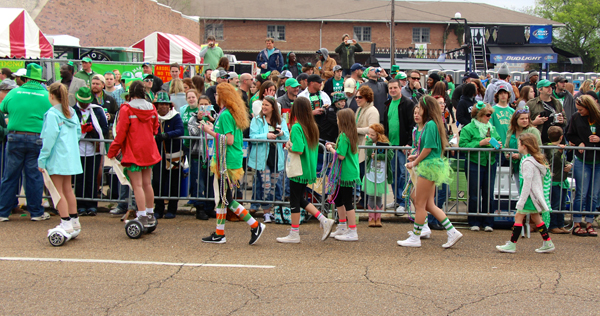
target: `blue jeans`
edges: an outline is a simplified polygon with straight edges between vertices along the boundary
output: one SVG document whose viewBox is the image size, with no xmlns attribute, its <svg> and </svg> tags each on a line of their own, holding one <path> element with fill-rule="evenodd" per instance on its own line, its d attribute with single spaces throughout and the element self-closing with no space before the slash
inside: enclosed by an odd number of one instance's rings
<svg viewBox="0 0 600 316">
<path fill-rule="evenodd" d="M 392 164 L 392 170 L 396 176 L 393 179 L 392 185 L 396 201 L 400 206 L 405 206 L 405 201 L 402 196 L 406 183 L 406 171 L 405 167 L 406 161 L 406 157 L 401 150 L 396 150 Z"/>
<path fill-rule="evenodd" d="M 573 164 L 573 178 L 575 179 L 576 185 L 574 204 L 574 211 L 580 212 L 595 211 L 599 205 L 598 201 L 600 194 L 600 163 L 596 164 L 587 164 L 575 157 Z M 573 219 L 575 223 L 580 223 L 582 220 L 582 214 L 573 214 Z M 594 217 L 593 215 L 586 215 L 585 221 L 588 223 L 593 223 Z"/>
<path fill-rule="evenodd" d="M 272 192 L 268 192 L 268 196 L 265 196 L 264 191 L 264 182 L 261 176 L 262 171 L 256 170 L 256 173 L 254 177 L 252 195 L 252 200 L 256 200 L 273 201 Z M 275 185 L 275 201 L 283 201 L 283 185 L 282 187 L 283 172 L 278 173 L 280 174 L 271 174 L 271 177 L 275 177 L 277 175 L 278 179 Z M 272 207 L 272 204 L 268 203 L 263 203 L 255 202 L 251 204 L 250 210 L 257 210 L 262 207 L 263 210 Z M 289 185 L 289 178 L 288 183 Z"/>
<path fill-rule="evenodd" d="M 129 186 L 125 185 L 121 185 L 120 183 L 118 184 L 119 190 L 119 200 L 126 200 L 130 197 L 132 192 Z M 128 210 L 129 208 L 128 202 L 124 202 L 120 202 L 117 206 L 119 209 L 124 210 Z M 131 198 L 131 203 L 132 209 L 137 210 L 137 207 L 135 199 Z"/>
<path fill-rule="evenodd" d="M 491 206 L 496 174 L 497 162 L 490 166 L 482 166 L 477 163 L 470 162 L 467 158 L 465 171 L 468 181 L 468 190 L 469 196 L 468 213 L 477 213 L 479 209 L 479 214 L 487 214 L 489 210 L 488 204 Z M 468 216 L 469 226 L 486 226 L 493 227 L 494 222 L 494 218 L 489 216 Z"/>
<path fill-rule="evenodd" d="M 26 135 L 10 133 L 7 137 L 7 144 L 5 152 L 5 166 L 0 187 L 0 217 L 8 217 L 15 206 L 15 198 L 19 193 L 20 186 L 19 181 L 24 169 L 26 198 L 28 207 L 31 217 L 38 217 L 43 215 L 44 211 L 42 204 L 43 189 L 44 185 L 42 174 L 39 172 L 37 160 L 42 146 L 42 139 L 35 135 Z"/>
<path fill-rule="evenodd" d="M 552 212 L 550 215 L 550 224 L 548 229 L 559 228 L 564 228 L 564 213 L 558 213 L 558 211 L 564 211 L 566 208 L 567 189 L 563 189 L 560 185 L 556 186 L 551 186 L 551 206 Z"/>
</svg>

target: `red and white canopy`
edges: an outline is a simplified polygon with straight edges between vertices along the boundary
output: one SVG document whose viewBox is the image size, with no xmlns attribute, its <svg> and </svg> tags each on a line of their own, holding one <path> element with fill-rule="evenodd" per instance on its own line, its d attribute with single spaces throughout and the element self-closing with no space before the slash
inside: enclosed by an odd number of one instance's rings
<svg viewBox="0 0 600 316">
<path fill-rule="evenodd" d="M 40 30 L 34 21 L 27 12 L 26 10 L 18 8 L 0 8 L 0 58 L 6 57 L 11 58 L 30 58 L 34 59 L 43 58 L 53 58 L 52 47 L 47 39 Z"/>
<path fill-rule="evenodd" d="M 189 63 L 200 64 L 202 59 L 199 55 L 201 49 L 200 46 L 183 36 L 159 32 L 154 32 L 130 47 L 142 49 L 144 52 L 144 62 Z"/>
</svg>

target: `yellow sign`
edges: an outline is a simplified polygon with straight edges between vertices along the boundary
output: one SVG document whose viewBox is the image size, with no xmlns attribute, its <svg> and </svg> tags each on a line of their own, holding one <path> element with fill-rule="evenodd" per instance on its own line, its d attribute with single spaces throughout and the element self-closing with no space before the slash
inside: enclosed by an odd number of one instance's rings
<svg viewBox="0 0 600 316">
<path fill-rule="evenodd" d="M 16 72 L 18 69 L 25 68 L 25 61 L 17 60 L 0 60 L 0 68 L 9 68 L 11 71 Z"/>
</svg>

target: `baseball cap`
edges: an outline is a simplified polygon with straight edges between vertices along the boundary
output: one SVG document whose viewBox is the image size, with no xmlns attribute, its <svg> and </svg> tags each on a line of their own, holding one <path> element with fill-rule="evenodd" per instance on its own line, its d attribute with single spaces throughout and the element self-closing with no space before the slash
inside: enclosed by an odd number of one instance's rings
<svg viewBox="0 0 600 316">
<path fill-rule="evenodd" d="M 230 72 L 228 73 L 229 77 L 230 78 L 239 78 L 239 75 L 235 72 Z"/>
<path fill-rule="evenodd" d="M 84 57 L 83 59 L 82 57 L 82 62 L 90 62 L 91 64 L 92 60 L 92 59 L 88 57 Z"/>
<path fill-rule="evenodd" d="M 287 70 L 285 70 L 277 76 L 281 79 L 286 78 L 293 78 L 293 76 L 291 72 Z"/>
<path fill-rule="evenodd" d="M 537 89 L 545 87 L 552 86 L 555 84 L 549 81 L 550 80 L 542 79 L 544 80 L 540 80 L 537 84 Z"/>
<path fill-rule="evenodd" d="M 499 91 L 503 90 L 509 92 L 513 91 L 512 87 L 505 83 L 501 83 L 498 87 L 495 93 L 497 94 Z"/>
<path fill-rule="evenodd" d="M 478 73 L 472 72 L 468 73 L 465 73 L 464 77 L 466 78 L 479 79 L 479 75 L 476 74 Z"/>
<path fill-rule="evenodd" d="M 405 80 L 407 79 L 407 75 L 403 72 L 399 72 L 395 77 L 395 79 L 400 80 Z"/>
<path fill-rule="evenodd" d="M 554 79 L 554 83 L 558 83 L 560 82 L 564 83 L 568 83 L 568 80 L 565 78 L 561 76 L 559 76 Z"/>
<path fill-rule="evenodd" d="M 309 75 L 305 73 L 303 73 L 299 74 L 296 78 L 296 79 L 299 83 L 300 81 L 308 79 L 308 77 Z"/>
<path fill-rule="evenodd" d="M 333 67 L 333 72 L 340 70 L 342 70 L 342 67 L 339 65 L 337 65 Z"/>
<path fill-rule="evenodd" d="M 315 82 L 319 82 L 320 84 L 323 80 L 319 75 L 313 74 L 314 75 L 310 75 L 307 80 L 308 83 Z"/>
<path fill-rule="evenodd" d="M 146 62 L 145 61 L 142 65 L 142 67 L 145 66 L 149 66 L 150 67 L 151 66 L 150 63 Z"/>
<path fill-rule="evenodd" d="M 363 65 L 359 63 L 356 63 L 351 66 L 351 71 L 353 72 L 359 69 L 364 70 L 366 69 Z"/>
<path fill-rule="evenodd" d="M 216 78 L 229 79 L 229 74 L 224 70 L 219 70 L 216 75 Z M 214 74 L 214 71 L 213 72 Z"/>
<path fill-rule="evenodd" d="M 306 63 L 305 63 L 303 67 L 313 67 L 315 66 L 311 64 L 313 63 L 308 62 Z"/>
<path fill-rule="evenodd" d="M 3 91 L 10 90 L 11 90 L 18 87 L 18 85 L 12 80 L 7 78 L 7 79 L 2 80 L 0 83 L 0 90 L 5 90 Z"/>
<path fill-rule="evenodd" d="M 353 78 L 349 78 L 345 80 L 344 85 L 344 92 L 347 93 L 354 93 L 354 92 L 356 88 L 356 82 Z"/>
<path fill-rule="evenodd" d="M 26 75 L 27 70 L 24 68 L 20 68 L 22 69 L 18 69 L 17 72 L 13 73 L 13 76 L 18 77 L 20 77 Z"/>
<path fill-rule="evenodd" d="M 99 74 L 95 74 L 92 78 L 92 80 L 95 79 L 102 81 L 103 84 L 105 84 L 105 78 L 104 76 Z"/>
<path fill-rule="evenodd" d="M 285 87 L 293 87 L 291 88 L 299 87 L 300 85 L 297 80 L 293 78 L 289 78 L 285 83 Z"/>
</svg>

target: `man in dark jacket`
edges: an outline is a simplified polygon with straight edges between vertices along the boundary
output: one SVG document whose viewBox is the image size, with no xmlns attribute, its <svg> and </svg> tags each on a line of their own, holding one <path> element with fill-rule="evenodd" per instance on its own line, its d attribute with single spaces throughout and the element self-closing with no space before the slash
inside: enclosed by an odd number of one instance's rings
<svg viewBox="0 0 600 316">
<path fill-rule="evenodd" d="M 271 71 L 278 70 L 281 74 L 284 63 L 283 57 L 279 49 L 274 47 L 274 38 L 267 38 L 265 42 L 267 47 L 261 51 L 257 56 L 256 63 L 257 61 L 257 66 L 261 68 L 261 73 L 265 73 Z"/>
<path fill-rule="evenodd" d="M 293 77 L 294 78 L 295 78 L 300 74 L 302 73 L 302 64 L 298 63 L 296 58 L 296 54 L 293 52 L 289 52 L 286 57 L 286 62 L 282 69 L 283 70 L 288 70 L 292 73 Z"/>
<path fill-rule="evenodd" d="M 559 76 L 554 79 L 555 85 L 553 95 L 562 105 L 566 115 L 565 119 L 569 121 L 573 114 L 577 112 L 574 98 L 572 94 L 567 90 L 565 88 L 566 83 L 569 81 L 563 77 Z"/>
<path fill-rule="evenodd" d="M 409 99 L 416 105 L 421 97 L 425 94 L 425 92 L 420 83 L 421 75 L 418 70 L 414 69 L 409 72 L 409 82 L 405 87 L 401 89 L 401 94 L 405 97 Z"/>
<path fill-rule="evenodd" d="M 340 56 L 342 69 L 343 69 L 343 75 L 344 77 L 351 74 L 351 66 L 356 63 L 354 57 L 355 53 L 364 51 L 358 42 L 354 39 L 350 40 L 349 36 L 348 34 L 344 34 L 342 39 L 342 43 L 334 50 Z"/>
<path fill-rule="evenodd" d="M 453 108 L 458 110 L 458 104 L 460 101 L 461 97 L 463 94 L 463 90 L 466 84 L 471 82 L 472 79 L 477 79 L 479 78 L 477 74 L 473 72 L 469 73 L 466 73 L 464 77 L 463 78 L 463 83 L 455 88 L 455 89 L 452 95 L 452 104 Z"/>
<path fill-rule="evenodd" d="M 161 79 L 153 74 L 153 69 L 151 64 L 149 63 L 144 63 L 142 66 L 143 74 L 148 74 L 153 75 L 153 85 L 151 89 L 153 93 L 156 93 L 161 90 L 163 83 L 162 79 Z"/>
<path fill-rule="evenodd" d="M 540 130 L 542 143 L 549 143 L 548 132 L 549 127 L 556 125 L 564 129 L 567 121 L 566 116 L 560 101 L 553 97 L 553 88 L 554 84 L 545 79 L 537 82 L 537 88 L 539 92 L 539 96 L 527 102 L 530 112 L 531 124 Z"/>
<path fill-rule="evenodd" d="M 105 139 L 108 134 L 108 123 L 103 108 L 92 103 L 93 99 L 92 92 L 87 86 L 79 89 L 76 95 L 77 103 L 74 109 L 81 123 L 82 136 L 79 144 L 81 161 L 83 169 L 83 173 L 75 176 L 75 193 L 76 197 L 89 199 L 96 198 L 96 194 L 98 189 L 98 175 L 102 162 L 102 158 L 106 151 L 104 143 L 87 141 L 85 139 Z M 77 200 L 77 207 L 79 215 L 84 216 L 95 216 L 97 212 L 97 202 L 91 201 Z"/>
<path fill-rule="evenodd" d="M 217 104 L 215 96 L 216 92 L 216 89 L 217 85 L 223 82 L 228 82 L 229 76 L 229 74 L 224 70 L 214 70 L 218 72 L 216 78 L 216 84 L 211 86 L 206 90 L 206 94 L 209 99 L 210 100 L 212 105 L 215 107 L 215 111 L 216 111 L 220 110 Z"/>
<path fill-rule="evenodd" d="M 172 139 L 184 135 L 184 131 L 182 119 L 174 108 L 167 92 L 159 92 L 154 103 L 157 110 L 160 125 L 158 134 L 155 137 L 156 145 L 162 157 L 161 162 L 153 166 L 153 185 L 155 196 L 162 197 L 179 197 L 180 180 L 184 158 L 180 139 Z M 178 199 L 169 200 L 167 213 L 163 217 L 167 219 L 175 218 L 177 209 L 177 205 Z M 164 198 L 159 198 L 155 199 L 155 218 L 162 218 L 165 208 Z"/>
<path fill-rule="evenodd" d="M 333 77 L 328 79 L 325 83 L 323 87 L 323 91 L 328 94 L 329 97 L 332 98 L 333 94 L 338 93 L 343 93 L 344 83 L 344 78 L 342 77 L 342 73 L 343 71 L 341 66 L 340 65 L 336 65 L 333 69 L 334 75 Z"/>
<path fill-rule="evenodd" d="M 536 97 L 540 96 L 537 88 L 537 84 L 539 77 L 539 73 L 535 70 L 530 70 L 528 76 L 529 81 L 522 84 L 518 87 L 519 91 L 524 87 L 526 86 L 530 86 L 534 91 Z"/>
<path fill-rule="evenodd" d="M 412 140 L 412 130 L 415 124 L 413 115 L 414 105 L 412 101 L 401 94 L 401 88 L 398 80 L 393 79 L 388 82 L 388 88 L 391 99 L 385 102 L 386 107 L 382 114 L 383 118 L 383 124 L 391 146 L 411 146 Z M 392 170 L 395 175 L 392 185 L 396 203 L 398 204 L 397 213 L 402 214 L 406 205 L 402 195 L 406 181 L 406 172 L 405 168 L 406 158 L 405 154 L 401 150 L 395 151 L 395 157 L 392 164 Z"/>
<path fill-rule="evenodd" d="M 119 109 L 119 106 L 114 98 L 110 95 L 104 92 L 105 82 L 104 76 L 98 74 L 93 76 L 92 80 L 92 84 L 91 88 L 93 96 L 92 104 L 100 105 L 104 109 L 106 109 L 106 116 L 109 124 L 113 124 L 114 120 L 116 114 Z"/>
<path fill-rule="evenodd" d="M 385 110 L 385 103 L 388 97 L 388 88 L 387 83 L 379 80 L 380 76 L 387 77 L 385 70 L 378 68 L 370 67 L 365 71 L 369 72 L 367 74 L 368 81 L 362 84 L 371 88 L 374 94 L 374 105 L 378 110 L 380 114 L 380 123 L 383 122 L 383 114 Z"/>
</svg>

